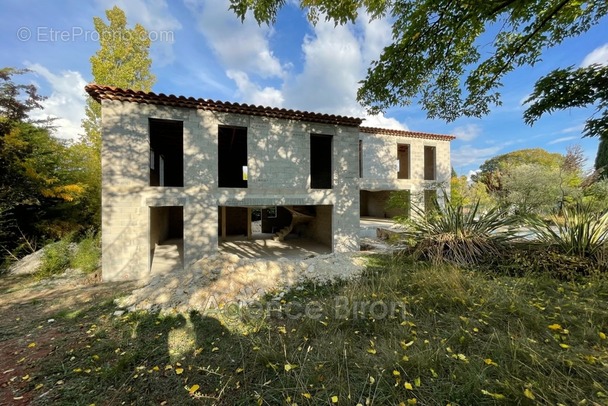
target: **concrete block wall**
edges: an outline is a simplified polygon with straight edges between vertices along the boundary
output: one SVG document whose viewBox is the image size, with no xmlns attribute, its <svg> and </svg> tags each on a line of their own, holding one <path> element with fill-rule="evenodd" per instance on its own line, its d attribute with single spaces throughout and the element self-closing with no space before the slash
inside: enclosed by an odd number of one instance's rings
<svg viewBox="0 0 608 406">
<path fill-rule="evenodd" d="M 377 191 L 384 190 L 409 190 L 415 192 L 435 187 L 439 184 L 448 188 L 451 174 L 450 145 L 449 141 L 396 136 L 392 135 L 377 135 L 365 133 L 360 133 L 363 154 L 362 159 L 362 177 L 359 183 L 361 190 Z M 397 144 L 410 144 L 410 179 L 397 179 Z M 432 146 L 436 148 L 436 179 L 432 181 L 424 181 L 424 146 Z"/>
<path fill-rule="evenodd" d="M 119 280 L 142 279 L 150 274 L 150 207 L 167 206 L 182 206 L 184 211 L 184 264 L 186 268 L 204 255 L 216 253 L 218 242 L 218 206 L 325 205 L 332 206 L 333 250 L 337 252 L 357 250 L 359 221 L 358 146 L 359 133 L 357 128 L 267 118 L 108 100 L 102 101 L 102 260 L 104 280 Z M 149 186 L 149 122 L 150 118 L 183 121 L 184 187 L 167 187 Z M 219 125 L 247 127 L 248 167 L 248 188 L 217 188 L 217 171 L 218 129 Z M 310 133 L 332 135 L 333 161 L 333 189 L 310 190 Z"/>
</svg>

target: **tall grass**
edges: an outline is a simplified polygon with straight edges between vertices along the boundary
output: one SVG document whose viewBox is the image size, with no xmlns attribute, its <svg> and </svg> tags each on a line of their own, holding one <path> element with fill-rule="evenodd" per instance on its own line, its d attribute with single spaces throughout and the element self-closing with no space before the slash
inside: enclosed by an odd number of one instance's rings
<svg viewBox="0 0 608 406">
<path fill-rule="evenodd" d="M 372 257 L 367 270 L 360 279 L 322 287 L 310 283 L 286 293 L 276 311 L 261 318 L 224 320 L 194 313 L 188 314 L 137 312 L 111 318 L 112 308 L 99 308 L 98 313 L 84 312 L 75 319 L 58 319 L 70 332 L 88 328 L 87 335 L 78 335 L 79 344 L 69 351 L 56 351 L 41 360 L 39 372 L 29 384 L 33 392 L 40 383 L 48 393 L 39 403 L 75 404 L 108 403 L 145 404 L 288 405 L 391 405 L 602 404 L 608 399 L 608 376 L 606 371 L 608 320 L 607 281 L 601 279 L 567 283 L 535 274 L 517 278 L 466 270 L 449 265 L 436 266 L 385 256 Z M 308 306 L 314 310 L 310 316 L 293 317 Z M 243 323 L 254 328 L 243 331 L 234 327 Z"/>
</svg>

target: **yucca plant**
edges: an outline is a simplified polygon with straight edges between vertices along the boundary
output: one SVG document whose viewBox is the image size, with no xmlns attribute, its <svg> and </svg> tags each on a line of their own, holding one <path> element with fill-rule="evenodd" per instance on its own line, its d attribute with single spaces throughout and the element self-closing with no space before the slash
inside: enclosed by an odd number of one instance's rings
<svg viewBox="0 0 608 406">
<path fill-rule="evenodd" d="M 436 263 L 446 262 L 463 266 L 474 265 L 485 261 L 489 258 L 500 258 L 503 254 L 506 243 L 517 237 L 512 227 L 515 223 L 515 218 L 503 210 L 495 207 L 483 212 L 479 210 L 480 206 L 479 201 L 470 206 L 456 205 L 451 204 L 447 194 L 443 193 L 444 204 L 436 204 L 436 209 L 429 213 L 425 213 L 420 207 L 411 207 L 415 215 L 407 222 L 408 227 L 405 236 L 416 241 L 414 252 L 414 257 L 422 257 Z"/>
<path fill-rule="evenodd" d="M 527 217 L 525 221 L 539 241 L 557 249 L 561 254 L 583 257 L 595 257 L 602 254 L 607 247 L 608 241 L 608 210 L 597 212 L 591 210 L 590 206 L 581 203 L 565 208 L 562 212 L 562 217 L 554 215 L 548 223 L 536 216 Z"/>
</svg>

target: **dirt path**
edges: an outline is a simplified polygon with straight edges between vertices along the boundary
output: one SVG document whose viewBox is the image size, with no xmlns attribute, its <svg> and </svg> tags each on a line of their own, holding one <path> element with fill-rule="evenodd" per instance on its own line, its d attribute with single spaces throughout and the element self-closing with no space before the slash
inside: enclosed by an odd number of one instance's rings
<svg viewBox="0 0 608 406">
<path fill-rule="evenodd" d="M 37 373 L 37 361 L 57 351 L 63 351 L 73 344 L 76 337 L 85 331 L 74 331 L 73 323 L 66 323 L 65 318 L 97 304 L 112 300 L 119 294 L 129 292 L 135 285 L 131 283 L 112 284 L 108 283 L 100 284 L 94 275 L 90 276 L 70 274 L 43 281 L 37 281 L 28 275 L 0 276 L 0 405 L 29 405 L 34 397 L 43 397 L 46 388 L 34 386 L 33 381 Z"/>
</svg>

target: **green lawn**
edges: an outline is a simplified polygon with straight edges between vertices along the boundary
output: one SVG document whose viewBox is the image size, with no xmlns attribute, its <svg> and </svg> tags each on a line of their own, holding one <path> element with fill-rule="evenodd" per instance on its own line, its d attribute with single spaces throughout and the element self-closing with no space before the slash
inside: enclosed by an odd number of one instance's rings
<svg viewBox="0 0 608 406">
<path fill-rule="evenodd" d="M 446 266 L 432 266 L 384 256 L 371 257 L 367 273 L 359 280 L 327 286 L 306 285 L 287 293 L 280 301 L 269 301 L 244 310 L 229 306 L 209 314 L 160 314 L 143 312 L 112 316 L 115 309 L 109 301 L 77 312 L 64 311 L 55 317 L 65 331 L 75 331 L 57 343 L 59 350 L 40 360 L 29 379 L 29 391 L 47 392 L 43 398 L 33 397 L 40 404 L 90 405 L 121 404 L 203 404 L 316 405 L 320 404 L 371 405 L 598 404 L 608 404 L 608 280 L 597 278 L 570 283 L 537 276 L 510 277 L 462 270 Z"/>
</svg>

